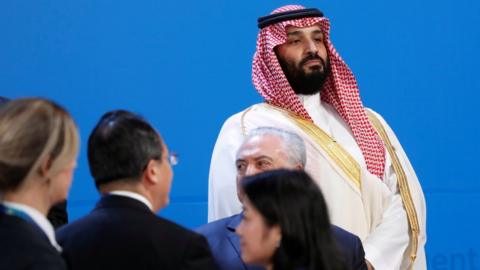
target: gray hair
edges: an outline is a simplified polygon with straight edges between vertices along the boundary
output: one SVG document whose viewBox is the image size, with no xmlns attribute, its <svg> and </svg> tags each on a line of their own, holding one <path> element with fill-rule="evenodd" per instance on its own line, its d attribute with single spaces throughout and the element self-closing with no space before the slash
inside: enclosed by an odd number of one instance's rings
<svg viewBox="0 0 480 270">
<path fill-rule="evenodd" d="M 242 145 L 252 139 L 253 137 L 269 135 L 277 137 L 282 139 L 283 143 L 283 147 L 288 159 L 291 164 L 301 164 L 304 168 L 306 164 L 306 149 L 305 144 L 302 138 L 298 135 L 292 132 L 284 130 L 279 128 L 273 127 L 259 127 L 250 131 L 244 141 Z"/>
</svg>

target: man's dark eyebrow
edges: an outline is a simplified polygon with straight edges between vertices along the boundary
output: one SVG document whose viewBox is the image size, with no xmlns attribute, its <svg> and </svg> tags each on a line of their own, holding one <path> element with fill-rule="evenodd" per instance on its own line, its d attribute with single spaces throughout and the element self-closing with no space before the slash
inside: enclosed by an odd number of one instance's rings
<svg viewBox="0 0 480 270">
<path fill-rule="evenodd" d="M 289 33 L 288 31 L 287 36 L 292 36 L 301 35 L 302 33 L 302 31 L 298 30 L 290 32 Z M 315 30 L 310 33 L 314 34 L 322 34 L 324 33 L 320 30 Z"/>
<path fill-rule="evenodd" d="M 240 162 L 245 162 L 245 160 L 240 158 L 238 158 L 238 160 L 237 158 L 235 162 L 236 164 Z"/>
<path fill-rule="evenodd" d="M 297 31 L 288 32 L 287 35 L 287 36 L 296 35 L 302 34 L 301 33 L 301 31 L 297 30 Z"/>
</svg>

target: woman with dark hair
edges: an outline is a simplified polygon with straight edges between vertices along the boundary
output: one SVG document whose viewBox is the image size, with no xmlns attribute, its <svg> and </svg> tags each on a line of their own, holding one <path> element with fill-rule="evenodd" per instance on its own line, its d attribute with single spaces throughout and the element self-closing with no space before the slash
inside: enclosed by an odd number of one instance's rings
<svg viewBox="0 0 480 270">
<path fill-rule="evenodd" d="M 346 269 L 332 234 L 326 203 L 320 190 L 307 173 L 301 170 L 274 170 L 248 177 L 242 180 L 242 187 L 245 195 L 244 204 L 244 218 L 236 231 L 241 239 L 242 259 L 247 263 L 264 265 L 268 270 L 291 270 L 295 269 L 316 270 L 340 270 Z"/>
<path fill-rule="evenodd" d="M 73 171 L 76 165 L 76 161 L 79 145 L 79 137 L 76 125 L 68 112 L 58 105 L 50 101 L 42 99 L 17 99 L 8 102 L 0 107 L 0 249 L 0 269 L 67 269 L 60 253 L 61 249 L 56 241 L 53 227 L 46 217 L 49 209 L 56 203 L 65 200 L 71 185 Z"/>
</svg>

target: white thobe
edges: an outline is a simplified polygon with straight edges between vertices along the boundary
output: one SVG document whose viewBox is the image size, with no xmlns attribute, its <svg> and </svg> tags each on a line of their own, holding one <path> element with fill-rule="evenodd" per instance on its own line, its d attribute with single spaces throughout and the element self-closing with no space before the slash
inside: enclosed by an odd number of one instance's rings
<svg viewBox="0 0 480 270">
<path fill-rule="evenodd" d="M 397 180 L 390 156 L 387 152 L 385 164 L 384 182 L 394 194 L 391 199 L 392 201 L 389 206 L 383 214 L 383 221 L 376 228 L 363 242 L 366 259 L 372 263 L 376 269 L 400 269 L 402 258 L 409 241 L 408 230 L 408 224 L 405 210 L 403 208 L 402 202 L 397 185 Z M 321 101 L 319 94 L 308 96 L 300 96 L 301 101 L 315 124 L 327 133 L 355 158 L 359 165 L 366 169 L 366 163 L 359 146 L 354 138 L 350 128 L 346 124 L 336 110 L 330 105 Z"/>
<path fill-rule="evenodd" d="M 379 179 L 371 180 L 374 176 L 368 173 L 363 155 L 349 128 L 333 107 L 320 101 L 320 95 L 309 96 L 300 96 L 301 101 L 311 117 L 314 123 L 340 144 L 359 164 L 362 172 L 362 184 L 360 197 L 354 198 L 356 194 L 350 190 L 346 184 L 339 184 L 337 180 L 325 181 L 325 179 L 334 179 L 339 173 L 327 166 L 318 167 L 311 162 L 320 163 L 317 157 L 319 153 L 312 150 L 313 146 L 303 134 L 307 149 L 307 164 L 306 169 L 321 187 L 329 207 L 332 223 L 344 228 L 358 235 L 362 239 L 367 258 L 376 269 L 404 269 L 408 263 L 408 255 L 406 251 L 409 242 L 408 223 L 406 215 L 397 186 L 397 179 L 389 154 L 386 155 L 386 164 L 383 182 Z M 245 128 L 250 129 L 261 126 L 274 126 L 290 130 L 302 135 L 301 131 L 293 129 L 276 115 L 270 117 L 269 113 L 258 110 L 262 120 L 256 119 L 250 120 L 246 127 L 241 125 L 243 113 L 236 114 L 226 121 L 218 137 L 212 157 L 209 181 L 209 221 L 240 213 L 242 204 L 237 200 L 235 178 L 236 173 L 235 162 L 236 152 L 243 141 Z M 425 234 L 425 205 L 422 191 L 411 166 L 396 138 L 384 121 L 380 118 L 387 130 L 390 138 L 396 149 L 405 170 L 409 170 L 406 175 L 412 175 L 415 186 L 411 187 L 419 214 L 422 232 L 419 242 L 419 250 L 414 269 L 426 269 L 424 252 Z M 346 205 L 338 205 L 338 196 L 349 196 Z M 363 207 L 355 209 L 355 204 L 363 204 Z M 259 118 L 256 113 L 252 113 L 251 118 Z M 361 224 L 365 218 L 365 224 Z"/>
</svg>

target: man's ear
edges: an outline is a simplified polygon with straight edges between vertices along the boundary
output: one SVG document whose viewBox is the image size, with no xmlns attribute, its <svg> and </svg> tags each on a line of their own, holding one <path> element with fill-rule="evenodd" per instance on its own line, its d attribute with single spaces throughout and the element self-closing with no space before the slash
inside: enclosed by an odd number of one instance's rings
<svg viewBox="0 0 480 270">
<path fill-rule="evenodd" d="M 159 180 L 158 180 L 157 176 L 159 172 L 158 170 L 158 166 L 156 166 L 156 161 L 152 159 L 147 163 L 147 164 L 146 168 L 143 173 L 147 182 L 151 185 L 157 184 Z"/>
</svg>

